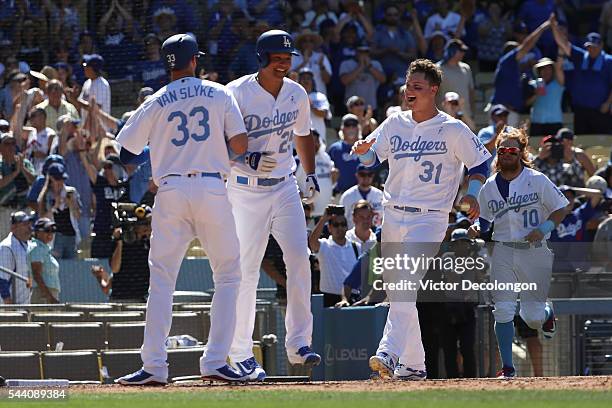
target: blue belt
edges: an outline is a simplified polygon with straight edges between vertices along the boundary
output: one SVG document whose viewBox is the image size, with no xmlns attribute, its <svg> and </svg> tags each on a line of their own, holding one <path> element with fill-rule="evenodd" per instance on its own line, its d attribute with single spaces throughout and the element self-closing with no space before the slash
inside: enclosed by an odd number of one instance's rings
<svg viewBox="0 0 612 408">
<path fill-rule="evenodd" d="M 210 177 L 215 178 L 222 179 L 221 174 L 218 172 L 199 172 L 195 173 L 185 174 L 183 175 L 174 173 L 168 174 L 161 178 L 168 177 L 186 177 L 190 178 L 195 177 Z"/>
<path fill-rule="evenodd" d="M 545 245 L 541 242 L 532 243 L 526 242 L 498 242 L 505 246 L 516 249 L 522 249 L 524 250 L 534 248 L 539 248 Z"/>
<path fill-rule="evenodd" d="M 393 208 L 402 211 L 411 213 L 430 212 L 438 212 L 441 210 L 437 210 L 431 209 L 427 210 L 419 208 L 407 206 L 393 206 Z"/>
<path fill-rule="evenodd" d="M 283 177 L 279 178 L 256 178 L 257 180 L 257 185 L 260 186 L 274 186 L 286 180 L 286 177 Z M 249 177 L 243 176 L 236 176 L 236 181 L 238 184 L 249 185 Z"/>
</svg>

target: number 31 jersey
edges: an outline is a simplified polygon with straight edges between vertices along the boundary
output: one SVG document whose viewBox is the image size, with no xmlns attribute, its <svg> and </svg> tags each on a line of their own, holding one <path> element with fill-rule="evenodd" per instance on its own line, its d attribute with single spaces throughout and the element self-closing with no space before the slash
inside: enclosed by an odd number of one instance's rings
<svg viewBox="0 0 612 408">
<path fill-rule="evenodd" d="M 469 170 L 485 161 L 491 156 L 485 147 L 464 123 L 455 119 L 443 112 L 426 121 L 416 123 L 411 115 L 411 111 L 402 111 L 390 115 L 367 139 L 377 139 L 372 147 L 381 161 L 388 160 L 389 174 L 385 185 L 383 206 L 406 206 L 450 212 L 463 174 L 464 164 Z"/>
<path fill-rule="evenodd" d="M 278 166 L 270 173 L 259 173 L 241 161 L 232 162 L 232 171 L 238 174 L 271 177 L 282 177 L 287 176 L 296 170 L 296 164 L 293 157 L 293 137 L 309 136 L 311 124 L 309 99 L 304 87 L 285 77 L 279 95 L 275 98 L 261 86 L 257 80 L 257 73 L 241 77 L 227 84 L 228 88 L 236 99 L 243 117 L 248 137 L 248 152 L 269 152 L 271 157 L 275 158 Z"/>
<path fill-rule="evenodd" d="M 220 84 L 191 77 L 186 77 L 174 81 L 162 88 L 146 100 L 127 121 L 117 137 L 118 142 L 131 153 L 138 154 L 148 144 L 150 148 L 152 170 L 155 183 L 160 186 L 160 179 L 169 174 L 185 174 L 193 172 L 219 172 L 224 175 L 229 174 L 230 168 L 227 141 L 238 134 L 246 133 L 242 117 L 236 101 L 226 87 Z"/>
</svg>

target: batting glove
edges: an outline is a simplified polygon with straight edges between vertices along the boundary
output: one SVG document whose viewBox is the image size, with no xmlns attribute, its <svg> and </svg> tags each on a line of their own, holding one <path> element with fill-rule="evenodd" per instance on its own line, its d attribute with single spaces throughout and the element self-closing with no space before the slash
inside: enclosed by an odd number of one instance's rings
<svg viewBox="0 0 612 408">
<path fill-rule="evenodd" d="M 320 192 L 320 188 L 315 174 L 312 173 L 307 175 L 304 186 L 305 188 L 303 193 L 303 197 L 302 201 L 306 204 L 311 204 L 315 201 L 316 197 Z"/>
<path fill-rule="evenodd" d="M 247 152 L 245 156 L 245 163 L 254 170 L 260 172 L 269 173 L 275 169 L 277 165 L 277 160 L 271 157 L 269 152 Z"/>
</svg>

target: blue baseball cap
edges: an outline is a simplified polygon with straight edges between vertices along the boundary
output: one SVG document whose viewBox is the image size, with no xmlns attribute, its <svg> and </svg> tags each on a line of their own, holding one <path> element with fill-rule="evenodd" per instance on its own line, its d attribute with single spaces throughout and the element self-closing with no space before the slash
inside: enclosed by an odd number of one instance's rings
<svg viewBox="0 0 612 408">
<path fill-rule="evenodd" d="M 92 67 L 96 72 L 101 71 L 104 65 L 104 60 L 102 56 L 98 54 L 87 54 L 83 56 L 83 66 L 86 67 L 88 66 Z"/>
<path fill-rule="evenodd" d="M 42 174 L 45 175 L 47 174 L 49 166 L 50 166 L 55 163 L 59 163 L 63 166 L 65 164 L 64 159 L 61 155 L 55 154 L 50 154 L 45 160 L 43 164 L 42 170 Z"/>
<path fill-rule="evenodd" d="M 365 165 L 360 163 L 357 167 L 357 172 L 362 172 L 374 173 L 374 169 Z"/>
<path fill-rule="evenodd" d="M 47 170 L 47 174 L 51 177 L 55 179 L 62 179 L 62 177 L 65 181 L 68 177 L 67 173 L 65 171 L 64 165 L 60 163 L 54 163 L 49 166 Z"/>
<path fill-rule="evenodd" d="M 189 34 L 177 34 L 170 37 L 163 42 L 161 49 L 162 55 L 167 69 L 172 70 L 178 70 L 186 68 L 193 56 L 199 57 L 206 54 L 203 52 L 199 51 L 199 47 L 195 38 Z"/>
<path fill-rule="evenodd" d="M 594 46 L 600 46 L 602 43 L 602 39 L 600 34 L 596 32 L 591 32 L 586 36 L 586 40 L 584 44 L 585 47 Z"/>
</svg>

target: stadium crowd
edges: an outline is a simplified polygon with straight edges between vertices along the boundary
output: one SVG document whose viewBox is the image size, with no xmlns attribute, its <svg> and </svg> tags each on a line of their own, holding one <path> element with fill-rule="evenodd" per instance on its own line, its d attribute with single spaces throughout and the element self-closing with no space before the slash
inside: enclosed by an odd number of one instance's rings
<svg viewBox="0 0 612 408">
<path fill-rule="evenodd" d="M 352 144 L 373 132 L 388 114 L 404 109 L 403 90 L 406 69 L 412 60 L 423 57 L 437 61 L 445 76 L 438 95 L 439 108 L 468 124 L 494 156 L 497 133 L 506 125 L 528 127 L 531 136 L 545 136 L 532 155 L 536 169 L 546 174 L 569 197 L 573 211 L 553 234 L 553 242 L 612 242 L 612 156 L 600 169 L 579 146 L 582 134 L 612 135 L 612 56 L 605 52 L 612 50 L 612 1 L 520 0 L 489 1 L 461 0 L 370 1 L 344 0 L 210 0 L 201 2 L 182 0 L 127 1 L 123 0 L 0 0 L 0 240 L 0 265 L 31 280 L 17 283 L 11 292 L 10 276 L 0 271 L 0 293 L 5 303 L 35 301 L 51 303 L 62 300 L 57 259 L 82 257 L 113 258 L 122 235 L 112 220 L 115 202 L 126 202 L 152 206 L 157 186 L 152 182 L 150 164 L 126 166 L 120 162 L 114 137 L 137 106 L 170 80 L 160 57 L 161 42 L 177 32 L 192 32 L 205 47 L 199 77 L 223 83 L 258 70 L 255 42 L 260 34 L 275 27 L 292 33 L 301 55 L 293 57 L 291 78 L 307 89 L 311 104 L 312 131 L 317 143 L 316 164 L 321 193 L 314 205 L 305 207 L 313 256 L 313 288 L 326 296 L 326 305 L 342 307 L 383 302 L 384 295 L 371 288 L 369 280 L 356 265 L 362 254 L 377 250 L 375 229 L 382 224 L 382 192 L 386 176 L 385 164 L 373 170 L 359 165 L 358 157 L 350 154 Z M 278 284 L 281 299 L 285 282 L 281 250 L 271 237 L 263 268 Z M 470 241 L 463 232 L 470 222 L 459 212 L 450 214 L 447 241 Z M 489 100 L 478 102 L 476 72 L 493 75 L 493 92 Z M 585 187 L 601 191 L 597 198 L 585 198 L 575 189 Z M 108 293 L 107 273 L 98 268 L 93 272 Z M 140 271 L 138 295 L 126 294 L 126 298 L 142 299 L 144 270 Z M 573 124 L 564 123 L 564 113 L 573 112 Z M 121 255 L 111 268 L 120 271 Z M 487 112 L 488 123 L 481 123 L 482 111 Z M 298 164 L 297 179 L 306 177 Z M 467 186 L 460 185 L 458 199 Z M 29 238 L 33 226 L 36 238 Z"/>
</svg>

